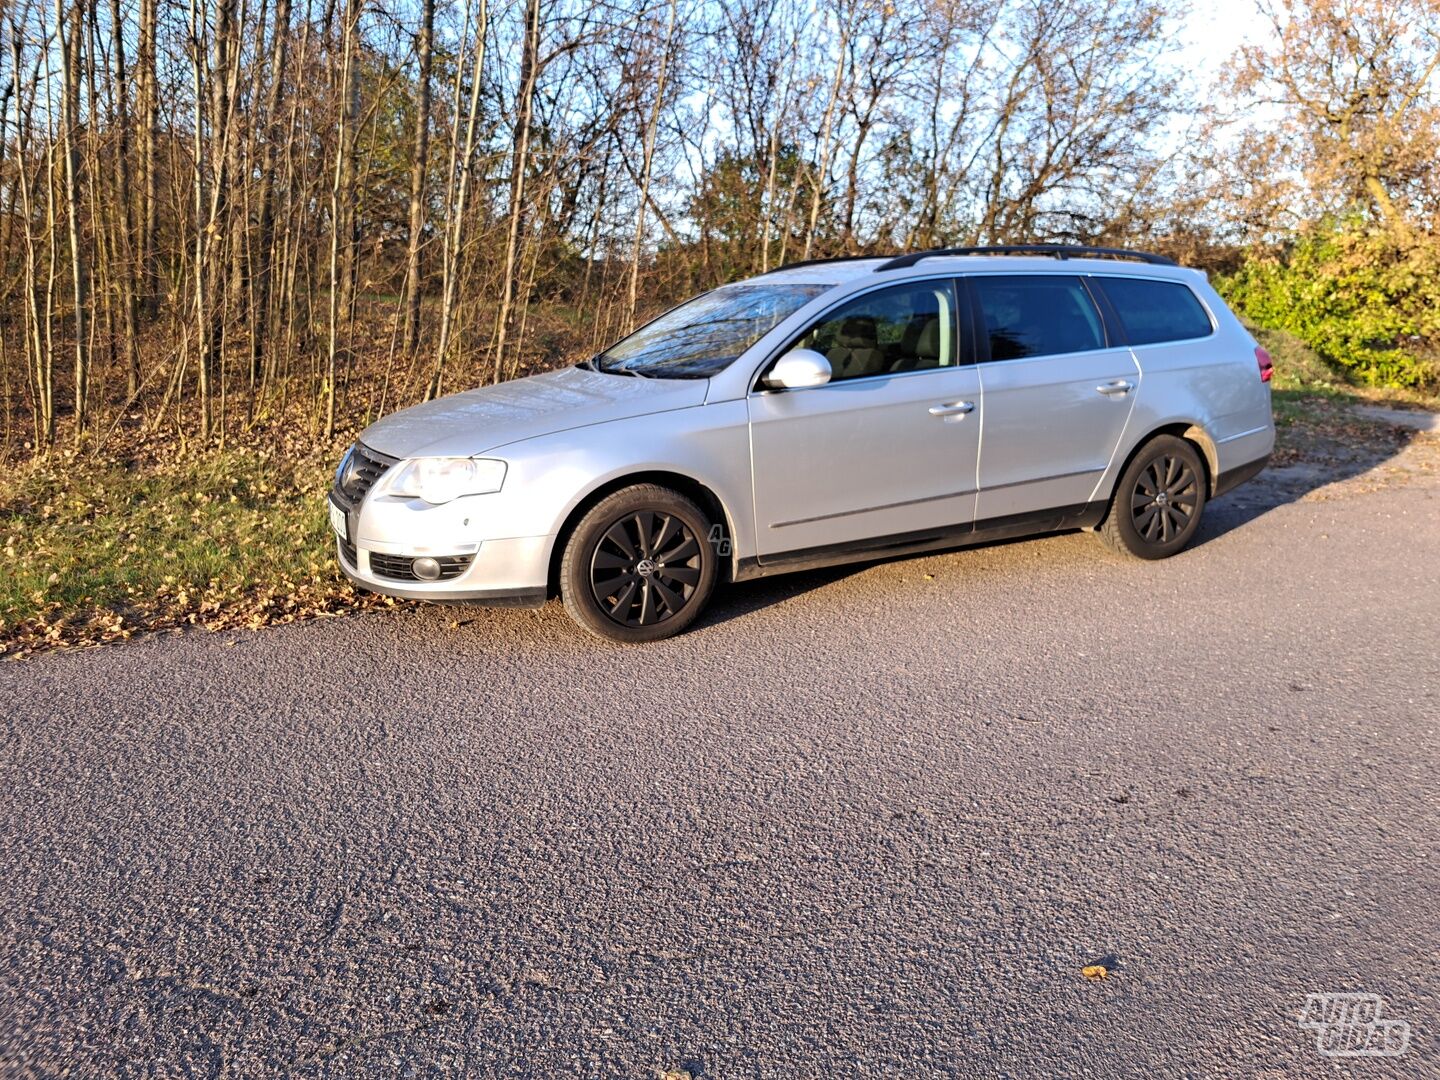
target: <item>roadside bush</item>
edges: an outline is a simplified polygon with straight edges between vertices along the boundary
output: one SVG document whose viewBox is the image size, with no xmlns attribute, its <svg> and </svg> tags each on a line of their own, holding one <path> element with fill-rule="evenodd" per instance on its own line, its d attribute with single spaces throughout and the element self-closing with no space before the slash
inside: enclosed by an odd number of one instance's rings
<svg viewBox="0 0 1440 1080">
<path fill-rule="evenodd" d="M 1300 236 L 1281 256 L 1251 254 L 1236 273 L 1217 279 L 1217 287 L 1239 315 L 1260 326 L 1292 333 L 1359 382 L 1375 386 L 1424 388 L 1440 382 L 1436 359 L 1440 338 L 1440 244 L 1429 238 L 1405 246 L 1354 225 L 1329 225 Z"/>
</svg>

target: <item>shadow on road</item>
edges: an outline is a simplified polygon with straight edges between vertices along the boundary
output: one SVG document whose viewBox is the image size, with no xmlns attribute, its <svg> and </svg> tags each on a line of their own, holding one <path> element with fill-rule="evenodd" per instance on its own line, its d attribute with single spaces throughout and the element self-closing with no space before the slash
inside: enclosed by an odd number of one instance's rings
<svg viewBox="0 0 1440 1080">
<path fill-rule="evenodd" d="M 1423 435 L 1415 427 L 1370 419 L 1345 406 L 1332 403 L 1309 403 L 1306 413 L 1277 427 L 1277 448 L 1270 465 L 1259 477 L 1215 501 L 1207 510 L 1191 547 L 1204 545 L 1278 507 L 1297 502 L 1318 489 L 1358 478 L 1396 460 Z"/>
</svg>

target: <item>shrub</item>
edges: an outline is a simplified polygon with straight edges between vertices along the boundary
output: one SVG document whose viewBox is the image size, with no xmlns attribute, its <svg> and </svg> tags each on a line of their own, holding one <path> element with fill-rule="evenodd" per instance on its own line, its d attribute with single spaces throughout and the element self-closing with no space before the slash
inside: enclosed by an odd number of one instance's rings
<svg viewBox="0 0 1440 1080">
<path fill-rule="evenodd" d="M 1360 382 L 1376 386 L 1425 387 L 1440 381 L 1435 358 L 1440 336 L 1440 246 L 1430 239 L 1402 245 L 1389 237 L 1364 230 L 1355 225 L 1328 224 L 1298 237 L 1281 256 L 1250 254 L 1237 272 L 1217 280 L 1217 286 L 1238 314 L 1260 326 L 1290 332 Z"/>
</svg>

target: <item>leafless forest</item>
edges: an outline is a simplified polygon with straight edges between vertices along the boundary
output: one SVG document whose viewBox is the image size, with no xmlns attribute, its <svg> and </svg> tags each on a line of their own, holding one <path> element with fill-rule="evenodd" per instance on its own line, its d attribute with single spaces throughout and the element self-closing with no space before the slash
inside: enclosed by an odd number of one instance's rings
<svg viewBox="0 0 1440 1080">
<path fill-rule="evenodd" d="M 1144 244 L 1221 271 L 1277 251 L 1320 220 L 1345 220 L 1383 247 L 1382 261 L 1434 279 L 1440 2 L 1302 0 L 1271 12 L 1275 32 L 1202 81 L 1176 57 L 1180 10 L 1146 0 L 191 0 L 0 0 L 0 455 L 161 434 L 198 446 L 282 428 L 316 439 L 421 398 L 587 356 L 665 302 L 800 258 L 964 243 L 1039 239 Z"/>
</svg>

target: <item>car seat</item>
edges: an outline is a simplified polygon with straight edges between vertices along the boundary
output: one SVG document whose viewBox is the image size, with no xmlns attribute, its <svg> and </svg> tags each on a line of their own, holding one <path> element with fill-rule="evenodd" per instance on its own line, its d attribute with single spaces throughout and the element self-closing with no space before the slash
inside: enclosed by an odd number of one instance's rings
<svg viewBox="0 0 1440 1080">
<path fill-rule="evenodd" d="M 880 373 L 885 369 L 885 357 L 878 344 L 878 336 L 875 318 L 867 316 L 854 316 L 844 320 L 835 339 L 835 343 L 826 355 L 832 366 L 832 378 L 847 378 Z"/>
<path fill-rule="evenodd" d="M 941 354 L 940 343 L 940 318 L 938 313 L 916 317 L 910 321 L 900 343 L 899 354 L 889 368 L 890 372 L 902 372 L 938 367 Z"/>
</svg>

